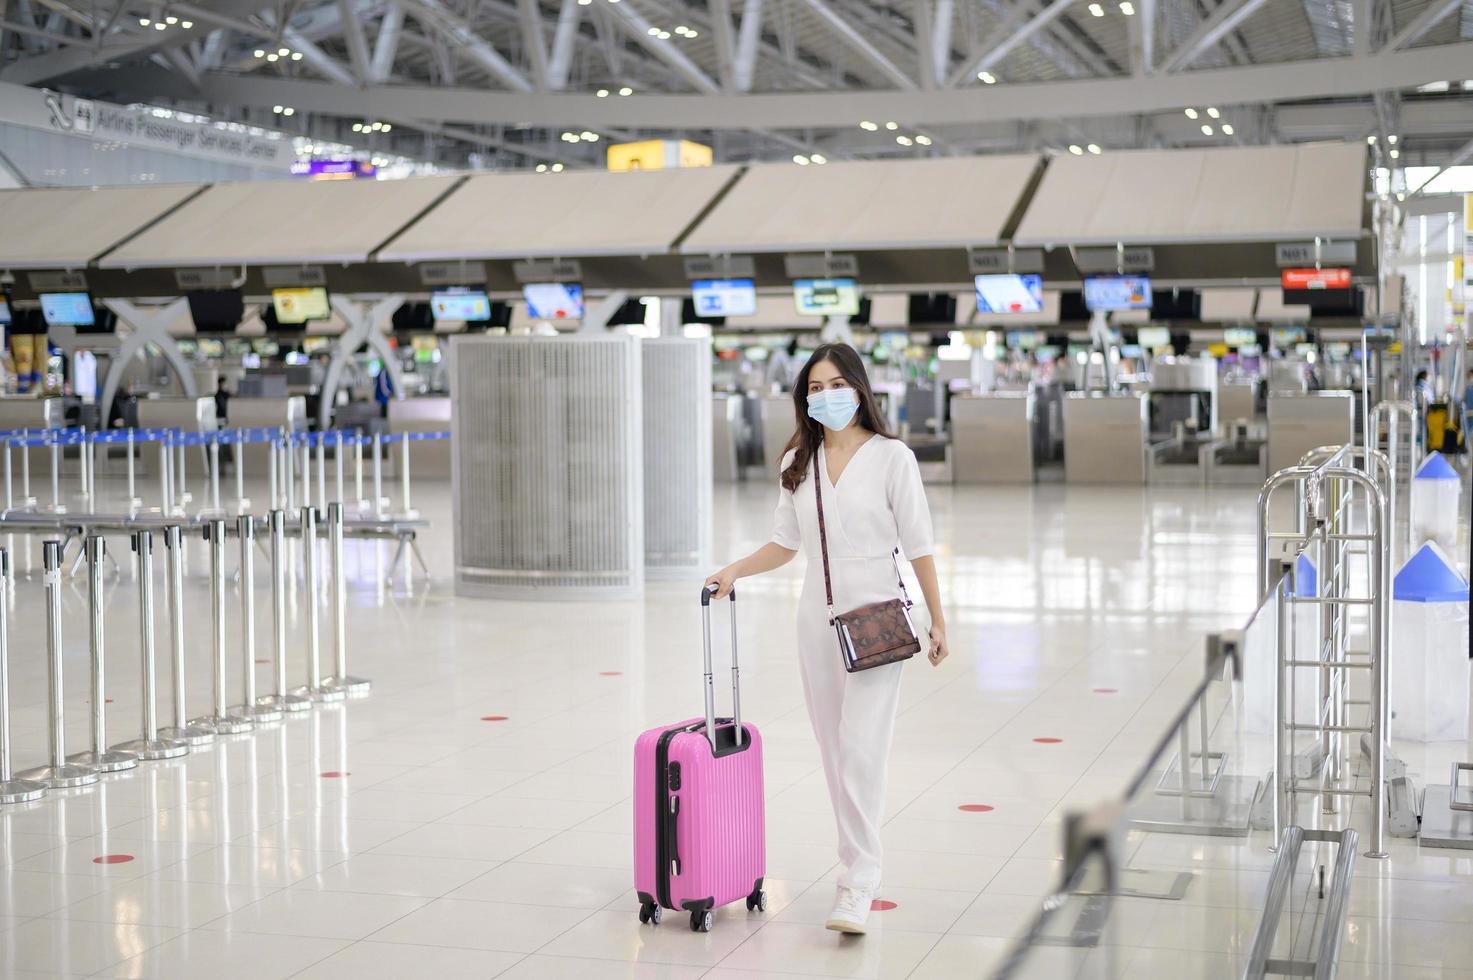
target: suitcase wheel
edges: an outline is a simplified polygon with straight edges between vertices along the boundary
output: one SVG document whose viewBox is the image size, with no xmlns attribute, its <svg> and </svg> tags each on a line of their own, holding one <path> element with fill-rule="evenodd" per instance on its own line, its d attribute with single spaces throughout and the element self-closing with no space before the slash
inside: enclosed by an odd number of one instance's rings
<svg viewBox="0 0 1473 980">
<path fill-rule="evenodd" d="M 707 932 L 711 931 L 713 920 L 713 916 L 710 911 L 700 912 L 699 911 L 691 913 L 690 926 L 692 931 L 703 932 Z"/>
<path fill-rule="evenodd" d="M 639 912 L 639 920 L 641 924 L 652 923 L 657 926 L 660 923 L 662 915 L 662 909 L 658 904 L 650 903 L 642 903 Z"/>
<path fill-rule="evenodd" d="M 758 891 L 746 898 L 746 907 L 749 912 L 755 910 L 762 912 L 766 912 L 767 908 L 767 899 L 765 891 Z"/>
</svg>

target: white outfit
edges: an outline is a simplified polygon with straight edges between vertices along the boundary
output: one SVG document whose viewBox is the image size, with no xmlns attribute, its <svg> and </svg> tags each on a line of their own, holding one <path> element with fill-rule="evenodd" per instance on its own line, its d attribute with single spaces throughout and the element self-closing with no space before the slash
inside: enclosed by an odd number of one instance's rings
<svg viewBox="0 0 1473 980">
<path fill-rule="evenodd" d="M 828 620 L 812 470 L 794 492 L 780 490 L 772 541 L 785 548 L 806 551 L 807 567 L 798 620 L 799 662 L 810 719 L 819 745 L 837 826 L 843 886 L 876 889 L 880 883 L 882 850 L 881 832 L 888 758 L 897 710 L 902 663 L 849 673 L 844 670 L 836 635 Z M 834 486 L 821 447 L 818 453 L 835 613 L 843 613 L 861 605 L 896 598 L 899 593 L 892 550 L 898 545 L 907 561 L 933 553 L 932 523 L 915 455 L 903 442 L 876 435 L 856 450 Z M 918 605 L 912 617 L 924 645 L 930 622 Z M 793 451 L 783 458 L 783 469 L 792 462 Z"/>
</svg>

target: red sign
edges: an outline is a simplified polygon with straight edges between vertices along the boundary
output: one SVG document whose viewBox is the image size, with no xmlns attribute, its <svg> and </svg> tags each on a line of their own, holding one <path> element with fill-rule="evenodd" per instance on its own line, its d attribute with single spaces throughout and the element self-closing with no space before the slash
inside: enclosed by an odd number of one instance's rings
<svg viewBox="0 0 1473 980">
<path fill-rule="evenodd" d="M 1305 269 L 1285 269 L 1282 273 L 1282 288 L 1288 290 L 1338 290 L 1349 289 L 1351 285 L 1351 271 L 1347 268 L 1326 268 L 1318 269 L 1309 268 Z"/>
</svg>

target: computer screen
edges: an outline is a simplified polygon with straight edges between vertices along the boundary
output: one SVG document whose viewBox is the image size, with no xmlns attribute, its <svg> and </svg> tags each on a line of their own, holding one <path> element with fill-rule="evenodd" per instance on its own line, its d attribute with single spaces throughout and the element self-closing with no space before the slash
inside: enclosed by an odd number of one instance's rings
<svg viewBox="0 0 1473 980">
<path fill-rule="evenodd" d="M 1251 328 L 1224 328 L 1224 342 L 1230 347 L 1240 347 L 1256 344 L 1257 340 L 1255 330 Z"/>
<path fill-rule="evenodd" d="M 252 351 L 256 355 L 263 357 L 274 357 L 278 355 L 280 351 L 280 346 L 277 340 L 270 338 L 253 338 L 251 342 Z"/>
<path fill-rule="evenodd" d="M 207 359 L 218 359 L 224 356 L 224 345 L 223 340 L 216 338 L 208 338 L 202 337 L 198 339 L 198 348 L 201 354 Z"/>
<path fill-rule="evenodd" d="M 272 294 L 273 306 L 276 319 L 280 324 L 301 324 L 309 321 L 329 319 L 331 313 L 328 291 L 323 287 L 273 289 Z"/>
<path fill-rule="evenodd" d="M 491 304 L 486 291 L 461 288 L 446 289 L 431 293 L 430 306 L 434 320 L 477 322 L 485 321 L 490 318 Z"/>
<path fill-rule="evenodd" d="M 224 351 L 228 356 L 235 357 L 243 357 L 253 353 L 250 341 L 244 338 L 226 338 L 224 341 Z"/>
<path fill-rule="evenodd" d="M 8 301 L 5 297 L 0 297 L 0 326 L 8 325 L 12 322 L 12 318 Z"/>
<path fill-rule="evenodd" d="M 1038 275 L 999 274 L 995 275 L 979 275 L 974 278 L 977 295 L 977 312 L 987 314 L 1040 314 L 1043 309 L 1042 277 Z"/>
<path fill-rule="evenodd" d="M 44 293 L 39 296 L 43 317 L 48 327 L 61 326 L 92 326 L 95 322 L 95 314 L 90 294 L 85 292 L 69 292 L 65 293 Z"/>
<path fill-rule="evenodd" d="M 583 318 L 584 313 L 584 302 L 581 284 L 573 283 L 537 283 L 523 285 L 523 294 L 531 317 L 537 319 L 567 320 Z"/>
<path fill-rule="evenodd" d="M 1043 345 L 1046 335 L 1041 331 L 1025 330 L 1009 331 L 1005 335 L 1007 348 L 1019 350 L 1033 350 Z"/>
<path fill-rule="evenodd" d="M 1151 281 L 1147 276 L 1095 276 L 1084 279 L 1084 298 L 1086 306 L 1090 311 L 1108 311 L 1138 309 L 1150 309 L 1152 304 Z"/>
<path fill-rule="evenodd" d="M 1279 327 L 1274 329 L 1273 334 L 1274 346 L 1282 350 L 1290 348 L 1305 341 L 1306 337 L 1306 331 L 1304 327 Z"/>
<path fill-rule="evenodd" d="M 240 290 L 197 290 L 188 292 L 187 297 L 192 319 L 196 329 L 201 332 L 234 332 L 244 316 L 244 299 Z"/>
<path fill-rule="evenodd" d="M 697 317 L 753 316 L 756 312 L 756 296 L 753 279 L 711 279 L 693 281 L 691 285 L 692 297 Z"/>
<path fill-rule="evenodd" d="M 794 281 L 794 294 L 796 311 L 799 315 L 812 316 L 856 316 L 859 312 L 859 299 L 855 280 L 851 278 L 829 278 L 825 279 L 799 279 Z"/>
<path fill-rule="evenodd" d="M 1137 332 L 1137 340 L 1140 347 L 1147 350 L 1153 350 L 1169 346 L 1171 342 L 1169 329 L 1164 327 L 1141 327 Z"/>
</svg>

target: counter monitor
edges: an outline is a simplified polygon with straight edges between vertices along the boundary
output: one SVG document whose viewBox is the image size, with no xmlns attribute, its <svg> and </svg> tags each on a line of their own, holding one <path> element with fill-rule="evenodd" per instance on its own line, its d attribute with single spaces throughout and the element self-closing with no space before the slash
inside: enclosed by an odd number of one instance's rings
<svg viewBox="0 0 1473 980">
<path fill-rule="evenodd" d="M 281 324 L 300 324 L 316 320 L 327 320 L 331 314 L 328 291 L 322 287 L 272 289 L 272 299 L 276 320 Z"/>
<path fill-rule="evenodd" d="M 859 311 L 859 299 L 855 280 L 851 278 L 825 278 L 821 279 L 799 279 L 794 281 L 794 294 L 796 313 L 805 316 L 856 316 Z"/>
<path fill-rule="evenodd" d="M 756 314 L 756 295 L 753 279 L 718 279 L 698 280 L 691 282 L 692 298 L 697 317 L 752 316 Z"/>
<path fill-rule="evenodd" d="M 198 350 L 207 359 L 219 359 L 223 357 L 225 352 L 223 340 L 216 338 L 209 338 L 203 337 L 198 339 Z"/>
<path fill-rule="evenodd" d="M 1137 333 L 1138 346 L 1149 351 L 1171 346 L 1170 331 L 1165 327 L 1140 327 Z"/>
<path fill-rule="evenodd" d="M 584 312 L 584 302 L 581 284 L 573 283 L 530 283 L 523 286 L 523 293 L 528 309 L 529 316 L 535 319 L 566 320 L 582 319 Z"/>
<path fill-rule="evenodd" d="M 1276 327 L 1273 332 L 1273 346 L 1281 350 L 1286 350 L 1306 341 L 1306 330 L 1302 327 Z"/>
<path fill-rule="evenodd" d="M 1235 347 L 1239 348 L 1256 344 L 1257 340 L 1255 329 L 1250 328 L 1224 328 L 1224 342 L 1230 347 Z"/>
<path fill-rule="evenodd" d="M 1041 331 L 1025 330 L 1008 331 L 1006 335 L 1006 344 L 1009 349 L 1022 350 L 1035 350 L 1042 346 L 1045 338 Z"/>
<path fill-rule="evenodd" d="M 1086 306 L 1091 312 L 1141 309 L 1150 309 L 1152 304 L 1151 283 L 1150 278 L 1145 276 L 1092 276 L 1084 279 L 1084 297 Z"/>
<path fill-rule="evenodd" d="M 43 317 L 48 327 L 63 326 L 92 326 L 95 322 L 95 314 L 90 294 L 85 292 L 69 292 L 65 293 L 44 293 L 39 296 Z"/>
<path fill-rule="evenodd" d="M 224 348 L 225 354 L 231 357 L 243 357 L 253 353 L 250 341 L 244 338 L 226 338 L 224 342 Z"/>
<path fill-rule="evenodd" d="M 482 322 L 490 319 L 491 304 L 486 291 L 461 288 L 453 288 L 432 292 L 429 303 L 434 321 L 451 321 Z"/>
<path fill-rule="evenodd" d="M 1043 311 L 1042 277 L 1038 275 L 999 274 L 995 275 L 978 275 L 974 278 L 977 297 L 977 312 L 983 314 L 1037 314 Z"/>
<path fill-rule="evenodd" d="M 241 290 L 192 290 L 186 294 L 192 320 L 197 331 L 219 333 L 234 332 L 245 315 L 244 299 Z"/>
<path fill-rule="evenodd" d="M 1041 363 L 1049 363 L 1058 359 L 1061 353 L 1061 348 L 1056 345 L 1045 345 L 1039 347 L 1035 352 L 1036 359 Z"/>
</svg>

